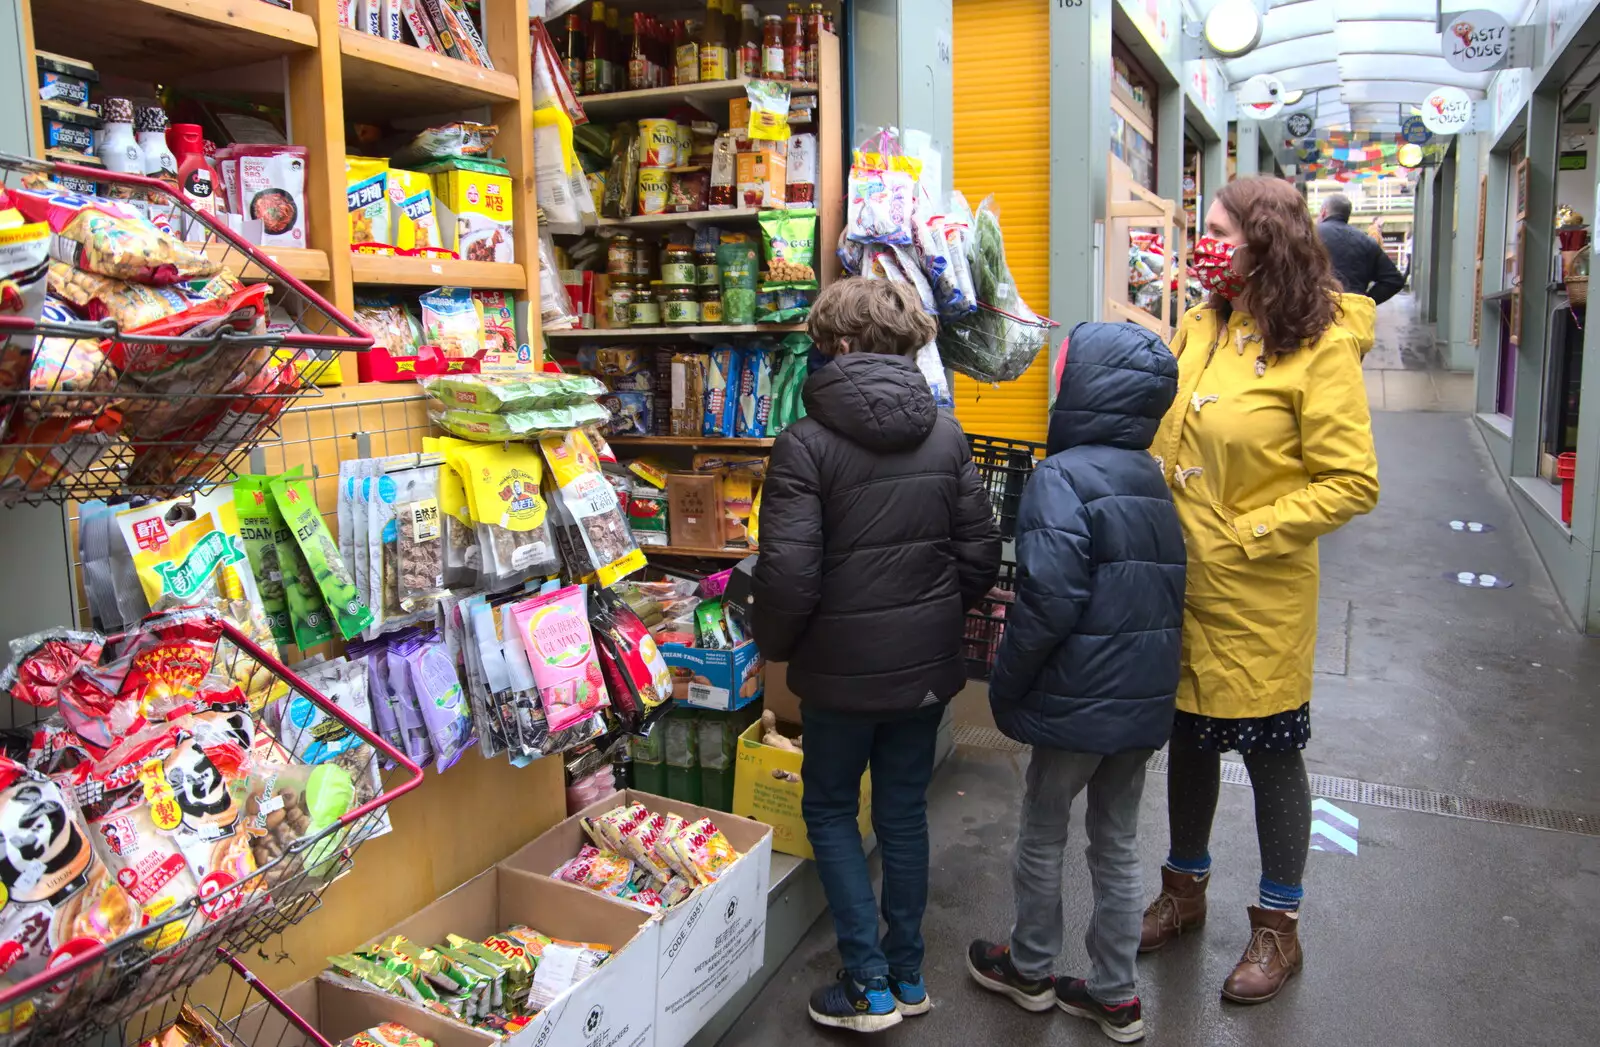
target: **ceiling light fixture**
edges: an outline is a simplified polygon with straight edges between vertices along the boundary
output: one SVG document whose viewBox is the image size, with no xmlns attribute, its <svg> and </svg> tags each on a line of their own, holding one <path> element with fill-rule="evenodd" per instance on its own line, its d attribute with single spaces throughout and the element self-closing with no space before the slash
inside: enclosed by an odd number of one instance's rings
<svg viewBox="0 0 1600 1047">
<path fill-rule="evenodd" d="M 1263 20 L 1254 0 L 1220 0 L 1205 17 L 1203 33 L 1205 41 L 1217 54 L 1225 58 L 1239 57 L 1254 49 L 1261 39 Z"/>
</svg>

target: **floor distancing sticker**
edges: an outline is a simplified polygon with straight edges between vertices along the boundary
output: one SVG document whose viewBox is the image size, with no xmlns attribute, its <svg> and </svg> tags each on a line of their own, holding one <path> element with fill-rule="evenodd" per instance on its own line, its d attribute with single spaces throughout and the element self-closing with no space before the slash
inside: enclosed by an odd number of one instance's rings
<svg viewBox="0 0 1600 1047">
<path fill-rule="evenodd" d="M 1326 800 L 1318 798 L 1312 801 L 1311 849 L 1357 856 L 1359 821 L 1357 817 Z"/>
</svg>

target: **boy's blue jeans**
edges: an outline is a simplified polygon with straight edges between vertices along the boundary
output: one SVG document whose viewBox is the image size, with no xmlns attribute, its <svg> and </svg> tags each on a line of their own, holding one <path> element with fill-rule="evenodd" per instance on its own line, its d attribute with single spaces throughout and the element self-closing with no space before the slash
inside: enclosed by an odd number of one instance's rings
<svg viewBox="0 0 1600 1047">
<path fill-rule="evenodd" d="M 933 768 L 937 732 L 944 709 L 942 703 L 893 720 L 824 713 L 803 707 L 803 812 L 819 873 L 834 919 L 843 968 L 858 984 L 887 975 L 910 981 L 920 977 L 924 952 L 921 925 L 928 894 L 929 846 L 926 795 Z M 881 850 L 883 877 L 881 913 L 888 929 L 879 943 L 878 911 L 857 822 L 861 776 L 871 765 L 872 820 Z"/>
</svg>

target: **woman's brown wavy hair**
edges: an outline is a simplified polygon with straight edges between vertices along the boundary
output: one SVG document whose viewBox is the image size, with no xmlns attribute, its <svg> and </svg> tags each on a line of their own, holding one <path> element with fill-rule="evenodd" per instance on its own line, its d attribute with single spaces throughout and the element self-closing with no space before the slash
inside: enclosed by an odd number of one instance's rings
<svg viewBox="0 0 1600 1047">
<path fill-rule="evenodd" d="M 1342 288 L 1333 271 L 1331 261 L 1311 219 L 1306 201 L 1290 182 L 1271 177 L 1251 177 L 1230 182 L 1216 196 L 1246 239 L 1236 255 L 1235 266 L 1246 275 L 1250 312 L 1260 326 L 1267 355 L 1287 354 L 1320 337 L 1339 317 L 1338 294 Z M 1229 302 L 1214 294 L 1210 302 L 1225 318 L 1232 312 Z"/>
</svg>

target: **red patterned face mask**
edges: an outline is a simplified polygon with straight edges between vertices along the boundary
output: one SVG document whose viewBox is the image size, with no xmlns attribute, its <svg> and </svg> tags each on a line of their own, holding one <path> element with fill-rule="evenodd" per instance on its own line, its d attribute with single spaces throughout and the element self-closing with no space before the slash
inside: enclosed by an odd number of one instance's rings
<svg viewBox="0 0 1600 1047">
<path fill-rule="evenodd" d="M 1196 240 L 1188 273 L 1206 289 L 1232 302 L 1244 291 L 1245 277 L 1236 270 L 1233 264 L 1237 246 L 1212 237 L 1203 237 Z"/>
</svg>

